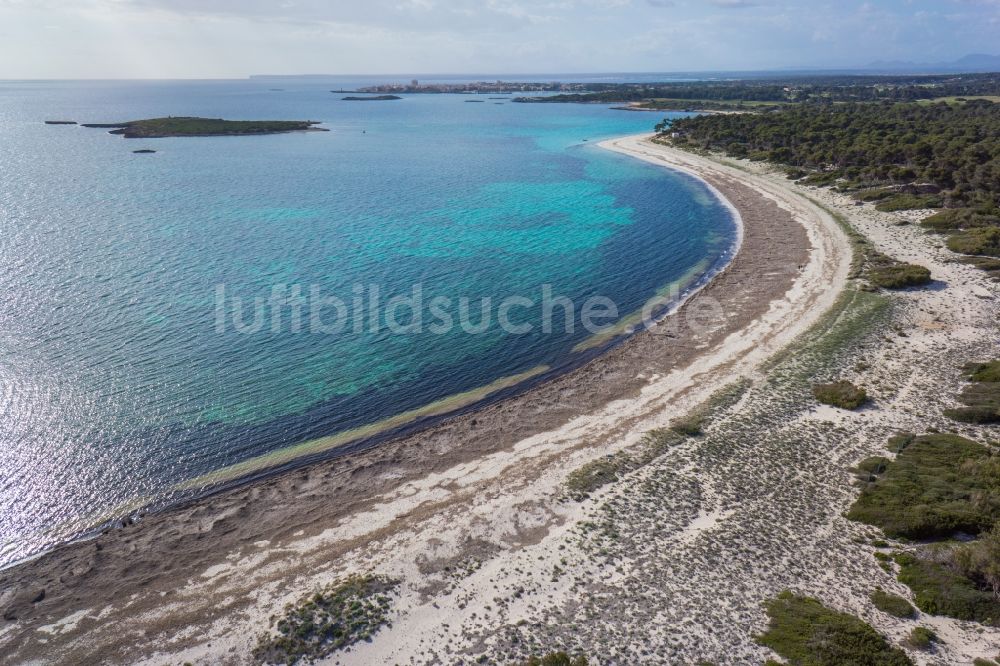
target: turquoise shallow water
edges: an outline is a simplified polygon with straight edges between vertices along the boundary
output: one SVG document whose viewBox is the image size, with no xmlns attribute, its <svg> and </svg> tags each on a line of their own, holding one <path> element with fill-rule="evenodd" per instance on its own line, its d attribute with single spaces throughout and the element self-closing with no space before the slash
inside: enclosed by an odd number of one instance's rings
<svg viewBox="0 0 1000 666">
<path fill-rule="evenodd" d="M 649 130 L 660 116 L 611 110 L 602 106 L 524 105 L 496 99 L 470 105 L 462 96 L 409 96 L 399 102 L 342 102 L 327 82 L 301 81 L 62 83 L 0 82 L 0 289 L 0 564 L 24 556 L 70 536 L 106 512 L 138 498 L 169 501 L 177 483 L 305 441 L 346 431 L 542 366 L 558 369 L 574 362 L 573 348 L 590 335 L 575 318 L 571 332 L 557 313 L 551 334 L 540 331 L 542 285 L 578 304 L 596 294 L 612 301 L 623 317 L 696 267 L 719 267 L 730 250 L 736 229 L 729 213 L 699 181 L 596 148 L 597 139 Z M 96 129 L 43 125 L 42 120 L 115 121 L 166 115 L 322 120 L 329 133 L 128 141 Z M 412 309 L 401 307 L 399 321 L 419 330 L 390 332 L 384 309 L 368 322 L 372 289 L 377 288 L 383 304 L 394 296 L 413 296 L 417 286 L 425 305 L 439 298 L 470 300 L 471 323 L 479 322 L 481 298 L 493 298 L 492 318 L 480 332 L 428 330 L 428 314 L 417 328 Z M 312 328 L 313 292 L 345 303 L 344 328 L 332 334 Z M 512 324 L 533 324 L 531 332 L 506 332 L 496 321 L 496 303 L 513 295 L 534 303 L 509 310 Z M 264 303 L 260 331 L 240 333 L 234 322 L 252 327 L 255 297 Z M 300 297 L 273 308 L 267 300 L 275 290 L 300 289 Z M 338 312 L 327 305 L 318 321 L 329 324 Z M 351 320 L 360 293 L 363 315 Z M 132 154 L 149 146 L 156 155 Z"/>
</svg>

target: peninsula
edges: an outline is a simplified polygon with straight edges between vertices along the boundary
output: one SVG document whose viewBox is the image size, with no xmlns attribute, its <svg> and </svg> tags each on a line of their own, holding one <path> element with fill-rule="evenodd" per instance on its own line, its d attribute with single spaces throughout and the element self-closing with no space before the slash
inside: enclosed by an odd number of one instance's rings
<svg viewBox="0 0 1000 666">
<path fill-rule="evenodd" d="M 330 131 L 316 126 L 320 121 L 287 121 L 269 120 L 257 121 L 231 120 L 191 117 L 166 117 L 114 123 L 84 123 L 82 127 L 111 129 L 111 134 L 121 135 L 125 138 L 149 138 L 231 136 L 275 134 L 302 131 Z"/>
</svg>

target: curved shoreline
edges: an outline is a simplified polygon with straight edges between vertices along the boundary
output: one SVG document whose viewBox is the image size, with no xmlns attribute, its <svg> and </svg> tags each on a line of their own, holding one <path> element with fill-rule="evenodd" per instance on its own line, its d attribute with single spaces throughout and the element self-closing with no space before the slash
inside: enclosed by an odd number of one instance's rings
<svg viewBox="0 0 1000 666">
<path fill-rule="evenodd" d="M 1 566 L 0 571 L 22 565 L 69 544 L 87 540 L 127 518 L 128 522 L 153 514 L 163 513 L 208 499 L 215 495 L 339 457 L 362 454 L 389 440 L 416 435 L 447 420 L 473 413 L 491 405 L 526 396 L 538 386 L 575 372 L 588 363 L 598 360 L 616 346 L 656 325 L 676 313 L 692 298 L 728 269 L 742 248 L 745 233 L 743 219 L 738 209 L 719 189 L 690 169 L 668 165 L 669 169 L 698 181 L 729 212 L 735 232 L 729 246 L 711 261 L 702 262 L 684 275 L 663 287 L 639 309 L 622 317 L 611 330 L 592 335 L 575 345 L 556 366 L 541 365 L 516 374 L 499 377 L 489 383 L 440 398 L 422 406 L 344 431 L 303 441 L 220 468 L 179 483 L 164 495 L 140 497 L 101 513 L 64 540 Z M 602 149 L 627 154 L 614 148 L 612 139 L 594 143 Z"/>
<path fill-rule="evenodd" d="M 203 645 L 213 621 L 252 626 L 287 598 L 287 590 L 260 595 L 261 587 L 294 581 L 293 593 L 358 561 L 357 549 L 389 538 L 417 539 L 434 516 L 474 501 L 478 507 L 502 499 L 515 505 L 532 497 L 551 497 L 569 468 L 636 441 L 646 429 L 663 424 L 735 377 L 748 372 L 816 321 L 832 302 L 846 278 L 850 252 L 846 239 L 830 218 L 789 191 L 785 195 L 733 169 L 632 138 L 608 141 L 630 155 L 695 169 L 740 210 L 745 225 L 743 245 L 727 268 L 659 325 L 631 337 L 580 368 L 520 395 L 444 421 L 423 431 L 354 456 L 329 460 L 236 488 L 107 533 L 90 542 L 65 546 L 0 574 L 0 589 L 9 589 L 2 610 L 17 618 L 0 636 L 20 658 L 43 655 L 135 655 L 123 627 L 145 627 L 152 642 L 143 652 Z M 101 617 L 40 644 L 33 639 L 36 626 L 83 610 Z M 671 325 L 713 299 L 726 315 L 703 331 L 670 331 Z M 228 560 L 241 572 L 239 576 L 197 576 Z M 181 591 L 185 603 L 165 608 L 161 595 Z M 142 590 L 134 599 L 121 600 L 115 590 Z M 47 591 L 41 602 L 31 603 L 40 584 Z M 510 496 L 511 488 L 532 488 Z M 246 638 L 246 632 L 231 637 L 238 642 Z"/>
<path fill-rule="evenodd" d="M 541 365 L 517 374 L 499 377 L 487 384 L 441 398 L 425 405 L 346 431 L 294 444 L 205 474 L 182 484 L 182 488 L 206 484 L 196 499 L 245 482 L 248 476 L 252 480 L 339 456 L 362 452 L 388 439 L 415 434 L 444 420 L 474 412 L 490 404 L 521 396 L 541 384 L 572 373 L 587 363 L 595 360 L 632 336 L 640 334 L 673 314 L 729 267 L 742 248 L 744 236 L 744 224 L 739 211 L 717 188 L 689 169 L 667 167 L 697 180 L 728 210 L 735 228 L 734 241 L 708 265 L 691 271 L 691 279 L 685 279 L 687 274 L 665 286 L 641 308 L 624 316 L 610 331 L 592 335 L 574 346 L 563 361 L 553 366 Z M 666 299 L 659 294 L 679 285 L 675 300 Z M 620 152 L 602 142 L 598 146 L 616 152 Z M 648 321 L 641 316 L 648 309 L 651 315 Z"/>
</svg>

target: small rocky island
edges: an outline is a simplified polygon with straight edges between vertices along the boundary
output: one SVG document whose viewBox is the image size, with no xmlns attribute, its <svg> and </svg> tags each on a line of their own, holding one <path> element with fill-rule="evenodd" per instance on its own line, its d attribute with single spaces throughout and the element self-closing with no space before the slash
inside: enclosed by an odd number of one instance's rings
<svg viewBox="0 0 1000 666">
<path fill-rule="evenodd" d="M 303 131 L 330 131 L 316 126 L 320 121 L 239 121 L 193 117 L 168 117 L 115 123 L 84 123 L 82 127 L 97 128 L 111 128 L 111 134 L 121 135 L 126 138 L 204 137 L 215 136 L 232 136 L 273 134 Z"/>
<path fill-rule="evenodd" d="M 375 96 L 349 96 L 342 98 L 342 101 L 384 101 L 399 100 L 403 98 L 395 95 L 377 95 Z"/>
</svg>

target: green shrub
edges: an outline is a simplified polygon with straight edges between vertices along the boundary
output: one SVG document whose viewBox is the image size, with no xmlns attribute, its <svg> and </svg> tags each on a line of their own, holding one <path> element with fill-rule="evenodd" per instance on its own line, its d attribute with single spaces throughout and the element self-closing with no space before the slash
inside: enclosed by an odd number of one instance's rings
<svg viewBox="0 0 1000 666">
<path fill-rule="evenodd" d="M 898 262 L 891 265 L 874 268 L 868 272 L 868 279 L 876 286 L 887 289 L 898 289 L 929 284 L 932 280 L 930 271 L 925 267 L 914 264 Z"/>
<path fill-rule="evenodd" d="M 916 606 L 925 613 L 990 624 L 996 624 L 1000 617 L 1000 603 L 992 593 L 979 588 L 974 581 L 961 573 L 947 561 L 942 562 L 926 557 L 919 557 L 912 553 L 898 553 L 895 559 L 900 568 L 898 579 L 913 591 Z"/>
<path fill-rule="evenodd" d="M 970 379 L 974 382 L 963 389 L 957 399 L 966 407 L 944 410 L 945 416 L 954 420 L 967 423 L 983 424 L 1000 423 L 1000 383 L 996 380 L 1000 372 L 1000 362 L 993 361 L 985 364 L 973 364 L 966 367 Z"/>
<path fill-rule="evenodd" d="M 635 467 L 632 460 L 626 453 L 620 453 L 592 461 L 583 465 L 570 473 L 566 479 L 565 486 L 571 497 L 579 501 L 591 493 L 608 484 L 613 482 Z"/>
<path fill-rule="evenodd" d="M 867 484 L 847 514 L 850 519 L 880 527 L 890 536 L 922 539 L 947 537 L 958 531 L 976 534 L 991 527 L 1000 514 L 1000 483 L 995 472 L 998 466 L 985 446 L 955 435 L 935 434 L 916 437 L 887 467 L 874 483 Z"/>
<path fill-rule="evenodd" d="M 884 472 L 891 460 L 883 456 L 875 456 L 864 459 L 856 465 L 853 471 L 860 480 L 868 482 L 874 481 L 876 477 Z"/>
<path fill-rule="evenodd" d="M 922 650 L 927 650 L 931 648 L 934 643 L 938 641 L 938 637 L 930 628 L 918 626 L 911 631 L 906 641 L 911 647 Z"/>
<path fill-rule="evenodd" d="M 978 269 L 985 271 L 992 279 L 1000 280 L 1000 258 L 996 258 L 980 256 L 963 256 L 958 260 L 964 264 L 971 265 Z"/>
<path fill-rule="evenodd" d="M 391 600 L 389 595 L 399 583 L 383 577 L 353 575 L 318 590 L 297 603 L 286 606 L 284 613 L 271 627 L 277 632 L 261 635 L 252 655 L 259 664 L 294 664 L 302 660 L 309 661 L 324 657 L 363 640 L 368 640 L 387 623 Z"/>
<path fill-rule="evenodd" d="M 832 383 L 824 384 L 816 384 L 812 386 L 813 395 L 819 402 L 845 409 L 855 409 L 861 406 L 867 399 L 866 391 L 845 380 L 841 380 Z"/>
<path fill-rule="evenodd" d="M 988 227 L 971 229 L 953 234 L 948 239 L 946 243 L 949 249 L 960 254 L 1000 257 L 1000 227 Z"/>
<path fill-rule="evenodd" d="M 912 618 L 916 616 L 916 611 L 908 600 L 900 596 L 887 592 L 881 588 L 877 588 L 870 594 L 870 599 L 873 605 L 879 610 L 898 618 Z"/>
<path fill-rule="evenodd" d="M 916 438 L 916 434 L 905 432 L 901 432 L 889 438 L 887 445 L 887 449 L 893 453 L 898 454 L 914 442 Z"/>
<path fill-rule="evenodd" d="M 972 228 L 1000 225 L 1000 217 L 995 209 L 982 210 L 970 208 L 947 209 L 926 217 L 920 223 L 922 227 L 935 232 L 946 232 Z"/>
<path fill-rule="evenodd" d="M 894 190 L 890 189 L 876 188 L 867 188 L 857 192 L 852 196 L 857 200 L 867 202 L 879 201 L 888 198 L 894 194 Z"/>
<path fill-rule="evenodd" d="M 802 183 L 807 185 L 820 186 L 833 185 L 840 177 L 839 172 L 835 171 L 829 172 L 819 172 L 810 174 L 800 181 Z"/>
<path fill-rule="evenodd" d="M 816 599 L 796 595 L 786 591 L 765 605 L 770 621 L 767 631 L 757 639 L 760 644 L 770 648 L 783 657 L 790 666 L 827 666 L 837 664 L 849 664 L 873 666 L 910 666 L 912 662 L 903 651 L 890 645 L 886 639 L 868 624 L 854 616 L 827 608 Z"/>
<path fill-rule="evenodd" d="M 1000 522 L 974 542 L 963 545 L 951 551 L 953 561 L 962 574 L 977 583 L 978 587 L 982 589 L 988 589 L 992 592 L 995 599 L 1000 600 Z"/>
<path fill-rule="evenodd" d="M 917 195 L 905 193 L 900 193 L 884 199 L 876 205 L 876 209 L 883 212 L 892 212 L 904 210 L 934 208 L 938 208 L 942 206 L 942 201 L 940 197 L 935 195 Z"/>
<path fill-rule="evenodd" d="M 898 261 L 882 253 L 870 250 L 865 257 L 865 271 L 867 279 L 874 285 L 882 288 L 893 289 L 926 285 L 931 281 L 931 275 L 929 270 L 921 266 Z"/>
<path fill-rule="evenodd" d="M 1000 360 L 995 360 L 984 363 L 972 363 L 965 366 L 967 374 L 967 380 L 975 382 L 990 382 L 988 383 L 1000 382 Z"/>
<path fill-rule="evenodd" d="M 996 408 L 986 407 L 959 407 L 961 408 L 944 409 L 943 414 L 948 418 L 962 423 L 977 424 L 989 424 L 1000 423 L 1000 412 Z"/>
<path fill-rule="evenodd" d="M 671 430 L 663 429 L 654 429 L 644 435 L 638 448 L 634 452 L 623 451 L 586 463 L 569 474 L 563 486 L 572 500 L 579 501 L 585 499 L 589 494 L 639 468 L 653 460 L 671 447 L 683 441 L 683 437 Z"/>
<path fill-rule="evenodd" d="M 679 434 L 687 436 L 698 436 L 703 434 L 703 430 L 706 420 L 702 414 L 695 413 L 675 419 L 670 425 L 670 429 Z"/>
</svg>

